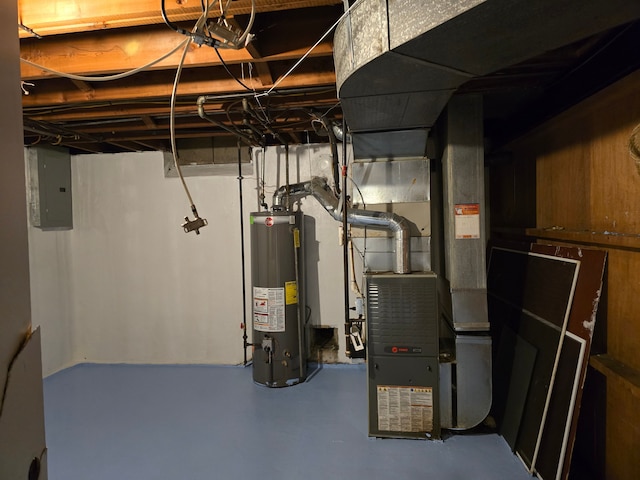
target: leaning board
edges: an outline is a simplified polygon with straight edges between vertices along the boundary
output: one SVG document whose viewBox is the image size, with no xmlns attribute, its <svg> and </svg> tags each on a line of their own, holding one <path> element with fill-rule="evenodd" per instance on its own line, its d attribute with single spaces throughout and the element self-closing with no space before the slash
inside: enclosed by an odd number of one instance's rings
<svg viewBox="0 0 640 480">
<path fill-rule="evenodd" d="M 528 379 L 519 378 L 519 391 L 526 391 L 525 402 L 521 415 L 513 415 L 513 410 L 504 399 L 505 409 L 496 416 L 514 424 L 501 425 L 501 430 L 512 432 L 512 447 L 529 470 L 533 472 L 542 441 L 542 436 L 560 360 L 562 348 L 580 267 L 580 261 L 545 254 L 494 247 L 490 255 L 487 285 L 488 289 L 489 315 L 494 335 L 499 335 L 506 328 L 511 329 L 523 341 L 535 350 L 535 362 L 530 370 Z M 524 365 L 523 359 L 515 357 L 524 349 L 514 349 L 512 359 L 502 358 L 511 365 Z M 522 372 L 509 372 L 501 378 L 496 378 L 496 382 L 508 382 Z M 501 392 L 510 392 L 508 387 Z"/>
</svg>

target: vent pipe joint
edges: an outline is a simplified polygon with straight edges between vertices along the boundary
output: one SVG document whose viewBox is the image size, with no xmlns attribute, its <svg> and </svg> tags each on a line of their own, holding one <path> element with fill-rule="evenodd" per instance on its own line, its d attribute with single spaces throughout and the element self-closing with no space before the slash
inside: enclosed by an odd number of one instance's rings
<svg viewBox="0 0 640 480">
<path fill-rule="evenodd" d="M 396 245 L 394 263 L 394 272 L 401 274 L 411 273 L 410 258 L 410 222 L 405 218 L 393 213 L 346 208 L 347 223 L 354 226 L 382 229 L 393 232 Z M 325 178 L 319 177 L 313 177 L 310 181 L 281 187 L 276 190 L 273 197 L 273 211 L 285 210 L 286 200 L 296 200 L 308 195 L 312 195 L 336 221 L 341 221 L 343 213 L 338 207 L 338 200 L 331 190 Z"/>
</svg>

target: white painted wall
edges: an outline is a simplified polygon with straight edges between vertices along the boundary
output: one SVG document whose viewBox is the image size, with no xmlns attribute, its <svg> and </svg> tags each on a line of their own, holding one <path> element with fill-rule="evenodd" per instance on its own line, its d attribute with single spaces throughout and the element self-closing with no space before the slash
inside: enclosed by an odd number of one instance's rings
<svg viewBox="0 0 640 480">
<path fill-rule="evenodd" d="M 28 233 L 29 245 L 30 279 L 32 319 L 33 326 L 41 326 L 43 375 L 46 376 L 76 363 L 74 352 L 72 313 L 71 270 L 70 231 L 43 231 L 30 225 Z"/>
<path fill-rule="evenodd" d="M 84 155 L 72 157 L 72 182 L 75 227 L 71 231 L 51 232 L 30 228 L 30 249 L 34 322 L 42 326 L 44 375 L 79 362 L 197 364 L 237 364 L 242 362 L 242 296 L 238 184 L 236 176 L 189 177 L 187 181 L 200 215 L 210 221 L 199 236 L 184 233 L 180 226 L 185 215 L 191 215 L 187 199 L 177 178 L 164 178 L 162 154 L 157 152 L 107 155 Z M 311 324 L 337 327 L 340 335 L 340 360 L 346 361 L 343 328 L 342 251 L 338 243 L 338 224 L 310 197 L 301 202 L 304 213 L 312 217 L 307 223 L 310 239 L 307 251 L 307 302 L 312 310 Z M 312 145 L 290 148 L 290 182 L 304 181 L 329 165 L 329 147 Z M 264 153 L 268 204 L 276 186 L 285 182 L 284 148 L 271 147 Z M 244 192 L 247 269 L 247 296 L 250 297 L 249 212 L 257 210 L 257 178 L 246 176 L 244 183 Z"/>
<path fill-rule="evenodd" d="M 152 153 L 80 156 L 73 158 L 74 228 L 71 238 L 74 334 L 76 339 L 76 360 L 92 362 L 155 363 L 239 363 L 242 358 L 241 322 L 242 318 L 241 272 L 238 197 L 236 177 L 191 177 L 188 184 L 199 211 L 211 224 L 198 235 L 185 233 L 180 226 L 185 215 L 191 215 L 189 204 L 178 179 L 164 177 L 162 154 Z"/>
</svg>

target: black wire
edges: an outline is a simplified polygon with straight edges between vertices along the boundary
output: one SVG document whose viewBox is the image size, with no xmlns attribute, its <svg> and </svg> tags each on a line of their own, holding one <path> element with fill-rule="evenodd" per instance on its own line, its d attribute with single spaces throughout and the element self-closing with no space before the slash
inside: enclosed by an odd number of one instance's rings
<svg viewBox="0 0 640 480">
<path fill-rule="evenodd" d="M 219 52 L 217 47 L 213 46 L 215 47 L 213 47 L 221 63 L 226 71 L 230 77 L 234 79 L 234 80 L 248 91 L 250 92 L 254 92 L 254 90 L 250 88 L 246 85 L 234 75 L 233 74 L 229 69 L 226 63 L 223 59 Z"/>
<path fill-rule="evenodd" d="M 238 183 L 239 193 L 240 230 L 241 241 L 240 242 L 241 246 L 242 288 L 243 314 L 243 338 L 244 360 L 245 367 L 247 363 L 247 348 L 248 344 L 247 327 L 246 288 L 245 248 L 244 245 L 245 240 L 244 223 L 243 196 L 243 190 L 242 181 L 244 178 L 242 174 L 242 164 L 240 138 L 237 142 Z"/>
<path fill-rule="evenodd" d="M 205 34 L 196 31 L 190 32 L 179 27 L 175 24 L 169 20 L 165 8 L 165 0 L 160 0 L 161 10 L 161 14 L 164 21 L 167 26 L 176 32 L 183 35 L 190 37 L 196 44 L 200 45 L 205 44 L 215 48 L 216 40 Z M 204 2 L 201 2 L 203 6 L 203 15 L 206 8 Z"/>
<path fill-rule="evenodd" d="M 165 0 L 160 0 L 161 10 L 161 14 L 164 21 L 167 26 L 178 33 L 182 34 L 183 35 L 189 35 L 191 34 L 187 31 L 180 28 L 169 20 L 166 13 L 165 6 Z"/>
<path fill-rule="evenodd" d="M 342 203 L 342 219 L 343 263 L 343 277 L 344 305 L 345 325 L 349 325 L 350 321 L 350 312 L 349 308 L 350 302 L 349 293 L 350 293 L 349 270 L 350 270 L 348 244 L 349 239 L 348 224 L 348 208 L 347 185 L 347 177 L 346 173 L 347 165 L 347 145 L 346 138 L 343 139 L 342 150 L 343 155 L 342 162 L 342 191 L 338 188 L 336 188 L 337 193 L 341 193 Z M 336 139 L 329 123 L 322 121 L 329 132 L 329 137 L 332 144 L 332 153 L 335 148 L 335 156 L 334 163 L 335 167 L 334 174 L 335 176 L 338 169 L 338 164 Z M 347 128 L 346 120 L 343 116 L 342 123 L 343 132 L 346 134 Z M 336 176 L 335 181 L 337 186 L 339 178 Z"/>
<path fill-rule="evenodd" d="M 359 196 L 360 196 L 363 208 L 364 209 L 366 210 L 366 204 L 364 198 L 358 185 L 353 179 L 352 177 L 348 176 L 347 177 L 351 182 L 358 192 Z"/>
<path fill-rule="evenodd" d="M 322 117 L 326 117 L 328 114 L 330 112 L 337 107 L 340 106 L 341 102 L 338 102 L 332 106 L 326 111 L 324 113 L 322 116 Z"/>
</svg>

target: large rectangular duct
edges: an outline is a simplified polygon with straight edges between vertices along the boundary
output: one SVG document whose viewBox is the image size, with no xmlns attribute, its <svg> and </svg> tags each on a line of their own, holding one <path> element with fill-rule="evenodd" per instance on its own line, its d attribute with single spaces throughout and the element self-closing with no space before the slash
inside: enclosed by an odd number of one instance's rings
<svg viewBox="0 0 640 480">
<path fill-rule="evenodd" d="M 441 278 L 448 283 L 450 302 L 446 299 L 443 305 L 450 305 L 452 309 L 448 313 L 456 331 L 486 331 L 489 327 L 487 316 L 485 251 L 486 247 L 485 220 L 484 163 L 482 97 L 477 95 L 453 96 L 438 126 L 442 145 L 444 239 L 445 271 Z"/>
<path fill-rule="evenodd" d="M 491 340 L 489 333 L 486 286 L 485 248 L 486 244 L 485 223 L 484 162 L 482 111 L 482 97 L 474 95 L 453 96 L 434 129 L 441 147 L 440 162 L 435 162 L 437 169 L 433 176 L 431 195 L 434 215 L 432 242 L 432 264 L 439 277 L 438 296 L 443 324 L 441 336 L 446 347 L 442 352 L 440 368 L 441 408 L 442 427 L 456 429 L 471 428 L 482 422 L 488 413 L 492 403 Z"/>
<path fill-rule="evenodd" d="M 352 134 L 355 158 L 374 158 L 381 152 L 381 147 L 402 137 L 406 139 L 399 150 L 388 152 L 389 156 L 419 156 L 425 153 L 424 136 L 434 124 L 451 96 L 459 87 L 470 79 L 497 71 L 549 51 L 634 20 L 640 17 L 640 2 L 627 0 L 600 0 L 596 1 L 564 0 L 361 0 L 337 27 L 334 40 L 334 58 L 338 91 L 344 114 Z M 377 141 L 372 142 L 370 135 L 374 131 Z"/>
</svg>

